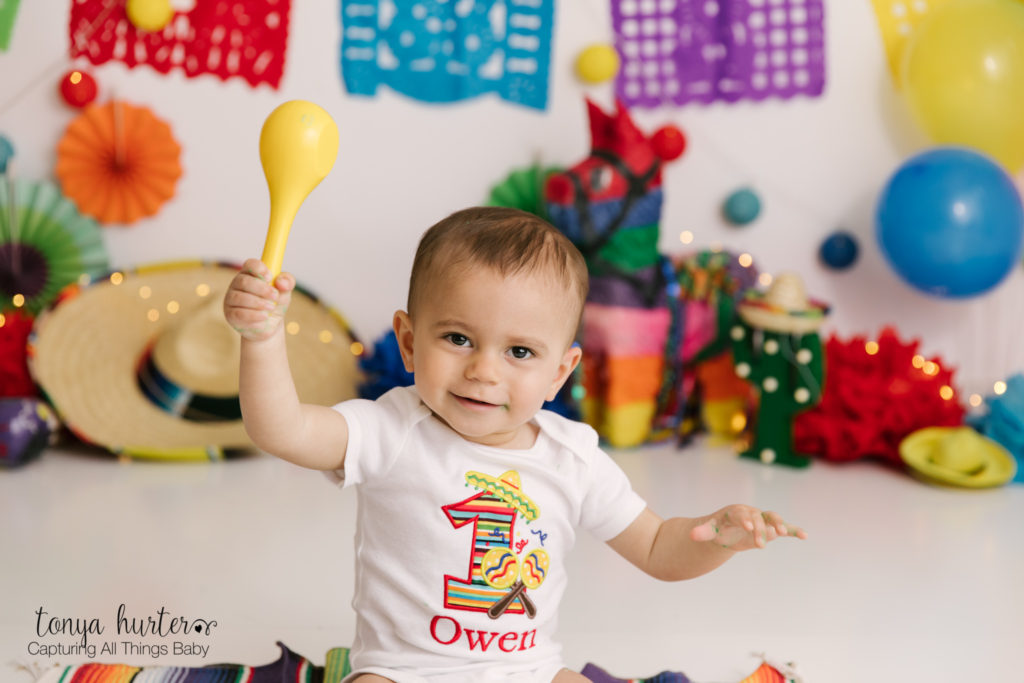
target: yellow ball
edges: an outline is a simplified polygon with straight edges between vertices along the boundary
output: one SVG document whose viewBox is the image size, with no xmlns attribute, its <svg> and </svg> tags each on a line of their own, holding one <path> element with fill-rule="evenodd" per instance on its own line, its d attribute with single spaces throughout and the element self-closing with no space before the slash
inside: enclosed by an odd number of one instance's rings
<svg viewBox="0 0 1024 683">
<path fill-rule="evenodd" d="M 619 56 L 613 45 L 607 44 L 594 44 L 584 49 L 577 58 L 576 65 L 577 74 L 585 83 L 597 84 L 613 79 L 619 70 L 620 62 Z"/>
<path fill-rule="evenodd" d="M 171 4 L 170 0 L 127 0 L 126 13 L 130 21 L 136 28 L 146 31 L 155 32 L 164 28 L 170 21 L 174 14 L 174 9 Z"/>
</svg>

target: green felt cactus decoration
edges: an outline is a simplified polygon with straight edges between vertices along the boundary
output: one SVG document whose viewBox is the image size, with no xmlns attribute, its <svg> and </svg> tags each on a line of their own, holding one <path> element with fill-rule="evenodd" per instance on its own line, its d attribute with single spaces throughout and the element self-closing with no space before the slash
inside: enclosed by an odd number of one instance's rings
<svg viewBox="0 0 1024 683">
<path fill-rule="evenodd" d="M 739 306 L 739 320 L 730 331 L 736 374 L 750 381 L 759 392 L 760 397 L 752 444 L 742 455 L 766 462 L 806 468 L 811 458 L 793 451 L 792 427 L 795 415 L 820 401 L 824 378 L 824 368 L 822 346 L 817 330 L 827 313 L 827 307 L 817 302 L 808 301 L 799 277 L 788 273 L 777 276 L 767 293 L 749 292 Z"/>
</svg>

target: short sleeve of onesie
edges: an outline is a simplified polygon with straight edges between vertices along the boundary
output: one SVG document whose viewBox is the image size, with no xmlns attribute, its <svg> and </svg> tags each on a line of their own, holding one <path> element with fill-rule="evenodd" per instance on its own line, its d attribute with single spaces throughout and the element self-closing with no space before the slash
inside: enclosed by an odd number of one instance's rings
<svg viewBox="0 0 1024 683">
<path fill-rule="evenodd" d="M 346 419 L 349 435 L 343 469 L 327 472 L 327 476 L 333 481 L 346 487 L 371 480 L 386 473 L 401 450 L 414 424 L 429 415 L 429 410 L 420 403 L 416 395 L 402 388 L 394 388 L 376 400 L 354 399 L 335 405 L 334 409 Z"/>
<path fill-rule="evenodd" d="M 646 507 L 646 503 L 634 490 L 624 471 L 599 446 L 598 436 L 595 430 L 587 424 L 567 420 L 555 414 L 543 411 L 538 416 L 538 421 L 554 439 L 583 456 L 587 466 L 583 473 L 587 480 L 580 483 L 581 496 L 579 525 L 600 541 L 608 541 L 626 529 Z"/>
</svg>

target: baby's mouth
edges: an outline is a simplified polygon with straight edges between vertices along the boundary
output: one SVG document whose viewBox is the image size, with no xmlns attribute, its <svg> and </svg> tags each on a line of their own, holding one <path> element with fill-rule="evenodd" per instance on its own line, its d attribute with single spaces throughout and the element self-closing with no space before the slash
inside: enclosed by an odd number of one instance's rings
<svg viewBox="0 0 1024 683">
<path fill-rule="evenodd" d="M 456 394 L 451 394 L 460 402 L 472 406 L 476 406 L 484 408 L 491 407 L 500 407 L 500 404 L 492 403 Z"/>
</svg>

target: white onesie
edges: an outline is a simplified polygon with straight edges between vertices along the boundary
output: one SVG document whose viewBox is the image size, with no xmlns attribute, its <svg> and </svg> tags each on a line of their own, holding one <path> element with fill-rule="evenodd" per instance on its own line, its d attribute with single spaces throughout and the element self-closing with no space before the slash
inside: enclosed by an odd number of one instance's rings
<svg viewBox="0 0 1024 683">
<path fill-rule="evenodd" d="M 561 668 L 560 647 L 553 639 L 559 603 L 566 586 L 564 559 L 574 543 L 576 527 L 586 529 L 599 540 L 609 540 L 625 529 L 646 507 L 620 468 L 598 446 L 597 434 L 591 427 L 543 410 L 533 419 L 540 432 L 534 445 L 526 451 L 494 448 L 467 441 L 430 413 L 413 387 L 394 388 L 376 401 L 357 399 L 334 406 L 348 420 L 349 438 L 344 469 L 330 474 L 345 486 L 356 486 L 358 502 L 355 597 L 357 628 L 351 656 L 353 671 L 374 670 L 399 681 L 491 679 L 520 680 L 511 674 L 537 672 L 548 680 Z"/>
</svg>

